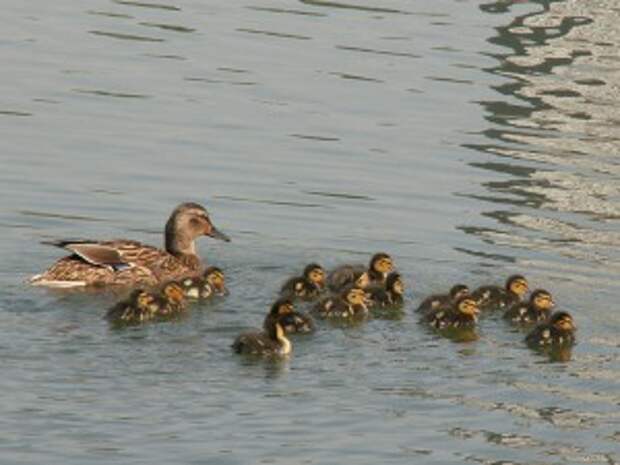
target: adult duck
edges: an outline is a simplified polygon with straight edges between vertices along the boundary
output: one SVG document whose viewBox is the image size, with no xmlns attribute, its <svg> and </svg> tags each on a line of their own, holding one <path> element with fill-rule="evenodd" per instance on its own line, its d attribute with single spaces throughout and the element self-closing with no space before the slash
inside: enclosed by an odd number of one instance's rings
<svg viewBox="0 0 620 465">
<path fill-rule="evenodd" d="M 165 226 L 165 250 L 131 240 L 120 239 L 107 241 L 73 240 L 64 240 L 47 243 L 70 251 L 72 255 L 62 258 L 41 274 L 32 277 L 29 282 L 34 285 L 54 287 L 107 286 L 113 285 L 128 286 L 153 286 L 166 281 L 199 274 L 202 270 L 202 263 L 196 252 L 195 239 L 204 235 L 226 241 L 231 240 L 213 225 L 206 209 L 198 203 L 182 203 L 174 209 Z"/>
</svg>

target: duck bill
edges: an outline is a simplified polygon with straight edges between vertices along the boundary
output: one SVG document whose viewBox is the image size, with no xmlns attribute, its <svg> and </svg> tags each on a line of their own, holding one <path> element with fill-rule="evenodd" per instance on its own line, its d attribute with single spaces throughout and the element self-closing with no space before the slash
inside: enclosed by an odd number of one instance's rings
<svg viewBox="0 0 620 465">
<path fill-rule="evenodd" d="M 215 239 L 222 240 L 226 242 L 230 242 L 231 240 L 227 235 L 223 233 L 214 226 L 212 224 L 210 228 L 205 233 L 205 235 L 211 237 Z"/>
</svg>

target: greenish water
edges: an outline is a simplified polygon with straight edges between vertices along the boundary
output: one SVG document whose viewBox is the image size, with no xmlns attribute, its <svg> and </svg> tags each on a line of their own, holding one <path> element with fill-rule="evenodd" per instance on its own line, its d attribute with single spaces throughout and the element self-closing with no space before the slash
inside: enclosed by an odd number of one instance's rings
<svg viewBox="0 0 620 465">
<path fill-rule="evenodd" d="M 361 1 L 177 2 L 34 0 L 4 4 L 0 49 L 4 69 L 0 75 L 0 258 L 0 356 L 1 360 L 0 461 L 4 464 L 302 463 L 319 464 L 435 463 L 614 464 L 620 460 L 619 251 L 620 188 L 618 86 L 620 11 L 614 1 L 464 2 Z M 193 308 L 187 320 L 122 331 L 111 331 L 101 318 L 115 296 L 51 292 L 22 284 L 61 255 L 39 241 L 67 237 L 128 237 L 160 245 L 164 221 L 175 204 L 187 199 L 207 204 L 216 225 L 234 239 L 230 244 L 201 240 L 201 255 L 227 272 L 231 294 L 226 300 Z M 379 249 L 392 254 L 409 287 L 402 319 L 377 319 L 353 328 L 320 327 L 314 336 L 294 339 L 293 357 L 280 363 L 251 361 L 232 355 L 228 345 L 242 329 L 259 325 L 280 284 L 311 260 L 329 267 L 348 261 L 360 262 Z M 419 325 L 413 310 L 421 298 L 459 281 L 472 285 L 502 281 L 512 272 L 526 273 L 533 285 L 551 290 L 560 308 L 573 312 L 580 330 L 570 363 L 552 363 L 523 347 L 522 336 L 498 321 L 485 319 L 477 342 L 457 344 L 438 338 Z"/>
</svg>

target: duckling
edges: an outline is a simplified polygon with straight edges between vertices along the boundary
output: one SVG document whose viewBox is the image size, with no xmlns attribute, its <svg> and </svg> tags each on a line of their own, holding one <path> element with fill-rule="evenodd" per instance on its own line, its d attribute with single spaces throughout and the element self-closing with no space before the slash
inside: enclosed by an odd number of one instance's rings
<svg viewBox="0 0 620 465">
<path fill-rule="evenodd" d="M 263 327 L 266 331 L 272 325 L 274 320 L 280 323 L 286 334 L 295 333 L 309 333 L 314 331 L 314 322 L 310 316 L 299 313 L 295 311 L 292 300 L 286 298 L 280 298 L 272 306 L 270 311 L 265 318 L 263 325 Z"/>
<path fill-rule="evenodd" d="M 435 294 L 429 296 L 423 300 L 416 310 L 416 312 L 425 313 L 433 312 L 441 309 L 445 310 L 450 308 L 459 298 L 469 295 L 470 291 L 467 285 L 461 284 L 455 284 L 450 290 L 448 294 Z"/>
<path fill-rule="evenodd" d="M 185 296 L 190 299 L 205 300 L 215 296 L 223 296 L 228 295 L 228 290 L 225 285 L 223 272 L 218 268 L 213 266 L 206 269 L 202 276 L 187 277 L 180 281 L 180 284 L 184 290 Z"/>
<path fill-rule="evenodd" d="M 224 296 L 230 294 L 225 284 L 225 277 L 223 272 L 219 267 L 211 266 L 206 269 L 203 274 L 204 280 L 209 284 L 213 291 L 213 295 Z"/>
<path fill-rule="evenodd" d="M 478 305 L 481 310 L 487 310 L 502 309 L 518 303 L 522 301 L 529 288 L 528 283 L 525 277 L 521 275 L 512 275 L 507 280 L 504 288 L 497 286 L 482 286 L 475 290 L 471 295 L 478 301 Z"/>
<path fill-rule="evenodd" d="M 138 324 L 147 321 L 153 318 L 159 306 L 157 302 L 158 296 L 143 289 L 135 289 L 127 298 L 117 303 L 106 312 L 105 319 L 112 324 L 118 325 L 127 324 L 125 325 Z"/>
<path fill-rule="evenodd" d="M 552 314 L 548 321 L 538 325 L 526 336 L 525 341 L 530 348 L 537 349 L 554 348 L 573 345 L 575 342 L 575 333 L 577 329 L 572 316 L 567 312 L 562 311 Z"/>
<path fill-rule="evenodd" d="M 263 331 L 252 331 L 241 333 L 235 340 L 231 346 L 234 352 L 241 354 L 267 356 L 285 356 L 291 353 L 292 349 L 292 345 L 290 341 L 286 336 L 283 326 L 275 319 L 269 321 L 267 328 Z"/>
<path fill-rule="evenodd" d="M 314 285 L 318 287 L 321 291 L 325 289 L 326 283 L 326 272 L 324 268 L 320 265 L 316 263 L 311 263 L 304 268 L 303 276 L 310 280 Z"/>
<path fill-rule="evenodd" d="M 158 319 L 166 319 L 177 315 L 185 311 L 186 306 L 185 301 L 185 295 L 182 287 L 176 282 L 173 281 L 166 284 L 159 293 L 155 293 L 139 289 L 133 291 L 128 298 L 118 303 L 108 310 L 105 318 L 113 324 L 134 325 Z"/>
<path fill-rule="evenodd" d="M 180 283 L 184 290 L 185 296 L 190 299 L 203 300 L 208 299 L 214 295 L 213 289 L 209 283 L 202 277 L 185 277 Z"/>
<path fill-rule="evenodd" d="M 320 295 L 318 288 L 305 277 L 295 277 L 290 279 L 282 286 L 280 295 L 288 297 L 292 299 L 308 300 L 312 300 Z"/>
<path fill-rule="evenodd" d="M 550 315 L 555 303 L 550 293 L 543 289 L 536 289 L 530 296 L 529 302 L 524 302 L 516 303 L 505 312 L 504 318 L 513 324 L 524 325 L 545 321 Z"/>
<path fill-rule="evenodd" d="M 364 289 L 371 284 L 384 284 L 388 274 L 394 270 L 394 266 L 392 258 L 387 253 L 380 253 L 374 254 L 369 263 L 368 270 L 362 265 L 343 265 L 331 271 L 327 279 L 329 288 L 334 292 L 338 292 L 349 286 L 353 285 Z"/>
<path fill-rule="evenodd" d="M 400 274 L 396 272 L 392 272 L 387 276 L 385 287 L 381 286 L 373 286 L 367 289 L 367 295 L 370 307 L 384 307 L 402 305 L 403 301 L 404 285 Z"/>
<path fill-rule="evenodd" d="M 325 271 L 319 264 L 311 263 L 305 267 L 302 276 L 294 277 L 285 282 L 281 289 L 281 295 L 300 298 L 306 300 L 311 300 L 319 296 L 325 287 Z"/>
<path fill-rule="evenodd" d="M 368 299 L 364 290 L 358 287 L 354 286 L 346 289 L 342 292 L 340 296 L 333 296 L 322 300 L 315 306 L 314 310 L 322 319 L 349 319 L 363 317 L 368 314 Z"/>
<path fill-rule="evenodd" d="M 159 307 L 155 313 L 155 317 L 163 318 L 177 315 L 185 311 L 187 306 L 185 298 L 185 293 L 182 286 L 177 281 L 170 281 L 163 286 L 160 293 L 158 301 Z"/>
<path fill-rule="evenodd" d="M 438 310 L 423 316 L 423 320 L 432 327 L 439 330 L 450 329 L 471 329 L 475 327 L 478 319 L 478 315 L 480 311 L 476 300 L 471 296 L 466 295 L 460 298 L 456 301 L 452 308 L 445 310 Z"/>
</svg>

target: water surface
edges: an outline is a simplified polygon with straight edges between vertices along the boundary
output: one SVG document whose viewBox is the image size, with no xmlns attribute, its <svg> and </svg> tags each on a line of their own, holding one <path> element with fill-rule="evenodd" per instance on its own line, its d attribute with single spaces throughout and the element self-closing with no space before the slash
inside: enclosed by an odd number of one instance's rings
<svg viewBox="0 0 620 465">
<path fill-rule="evenodd" d="M 463 2 L 345 1 L 235 2 L 107 1 L 34 1 L 5 4 L 0 46 L 3 65 L 0 81 L 1 182 L 0 353 L 3 363 L 0 439 L 3 464 L 165 463 L 423 463 L 616 464 L 620 437 L 618 274 L 620 267 L 618 222 L 620 218 L 618 79 L 619 10 L 612 1 Z M 164 221 L 175 204 L 189 199 L 207 204 L 215 224 L 234 239 L 228 244 L 200 240 L 201 255 L 226 271 L 232 292 L 227 300 L 194 307 L 187 320 L 112 332 L 100 318 L 116 297 L 109 294 L 60 293 L 30 288 L 22 282 L 61 256 L 58 250 L 39 244 L 44 239 L 71 237 L 128 237 L 160 245 Z M 232 355 L 228 346 L 238 332 L 261 321 L 281 282 L 312 260 L 329 267 L 348 261 L 362 262 L 379 249 L 391 252 L 408 285 L 407 303 L 401 319 L 376 319 L 351 329 L 322 326 L 316 336 L 294 339 L 294 356 L 280 363 L 250 361 Z M 574 313 L 580 330 L 570 363 L 554 363 L 525 349 L 521 334 L 492 319 L 483 321 L 480 340 L 460 345 L 442 340 L 419 325 L 412 310 L 426 293 L 442 291 L 458 280 L 471 285 L 502 281 L 512 272 L 524 272 L 534 285 L 550 289 L 561 307 Z"/>
</svg>

